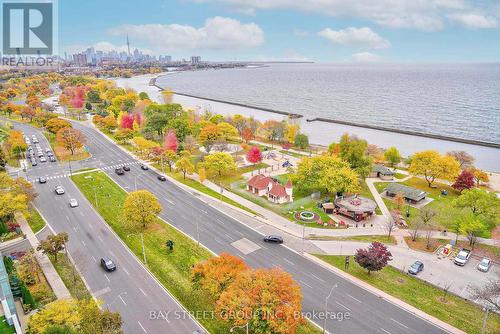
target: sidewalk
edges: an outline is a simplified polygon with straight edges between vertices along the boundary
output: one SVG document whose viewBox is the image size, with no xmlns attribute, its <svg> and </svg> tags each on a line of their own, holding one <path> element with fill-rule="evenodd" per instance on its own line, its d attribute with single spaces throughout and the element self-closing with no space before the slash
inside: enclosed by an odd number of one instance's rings
<svg viewBox="0 0 500 334">
<path fill-rule="evenodd" d="M 35 256 L 48 282 L 55 294 L 58 299 L 71 299 L 72 297 L 70 293 L 49 259 L 47 256 L 40 251 L 35 251 L 35 255 Z M 35 250 L 39 244 L 39 240 L 37 239 L 35 235 L 32 231 L 23 215 L 17 212 L 16 216 L 16 220 L 20 225 L 22 232 L 25 234 L 31 245 Z"/>
</svg>

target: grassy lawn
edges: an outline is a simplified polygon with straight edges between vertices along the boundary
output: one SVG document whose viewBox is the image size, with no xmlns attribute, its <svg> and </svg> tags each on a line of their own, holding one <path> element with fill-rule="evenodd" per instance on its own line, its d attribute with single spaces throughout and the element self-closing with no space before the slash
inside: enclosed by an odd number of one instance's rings
<svg viewBox="0 0 500 334">
<path fill-rule="evenodd" d="M 69 161 L 69 160 L 73 161 L 77 161 L 86 159 L 90 157 L 90 153 L 82 149 L 84 148 L 78 150 L 72 155 L 70 151 L 65 149 L 65 148 L 58 145 L 56 141 L 56 137 L 54 134 L 44 131 L 43 133 L 49 142 L 52 149 L 58 160 L 62 162 Z"/>
<path fill-rule="evenodd" d="M 269 165 L 265 163 L 260 163 L 256 164 L 244 167 L 238 168 L 238 172 L 242 174 L 261 169 L 265 169 L 265 168 L 269 167 Z"/>
<path fill-rule="evenodd" d="M 77 271 L 73 271 L 73 265 L 65 253 L 58 254 L 57 262 L 55 262 L 54 257 L 49 255 L 48 257 L 54 266 L 57 272 L 70 292 L 72 297 L 79 300 L 92 298 L 83 281 Z"/>
<path fill-rule="evenodd" d="M 441 238 L 437 239 L 431 239 L 430 248 L 428 249 L 426 248 L 427 244 L 425 237 L 419 237 L 413 242 L 409 236 L 404 236 L 405 240 L 409 247 L 416 250 L 427 252 L 434 252 L 438 248 L 447 244 L 450 243 L 450 239 Z M 496 258 L 500 258 L 500 248 L 492 245 L 488 245 L 476 243 L 473 250 L 473 255 L 488 257 L 493 259 Z M 456 246 L 458 248 L 464 248 L 471 249 L 472 247 L 470 246 L 468 241 L 459 240 Z"/>
<path fill-rule="evenodd" d="M 355 241 L 371 243 L 374 242 L 379 242 L 385 244 L 394 245 L 397 243 L 394 235 L 389 238 L 385 235 L 362 235 L 360 236 L 354 236 L 336 237 L 326 236 L 310 237 L 307 239 L 314 240 L 328 240 L 351 241 Z"/>
<path fill-rule="evenodd" d="M 160 282 L 191 312 L 214 310 L 214 303 L 202 291 L 194 290 L 189 277 L 191 267 L 201 261 L 209 258 L 213 255 L 204 248 L 199 246 L 193 241 L 168 224 L 159 219 L 154 223 L 148 226 L 144 231 L 145 250 L 148 260 L 149 268 Z M 90 182 L 83 177 L 87 175 L 73 175 L 73 180 L 91 203 L 94 203 L 94 183 L 103 187 L 97 187 L 98 206 L 97 211 L 142 262 L 142 252 L 140 238 L 134 236 L 126 237 L 131 231 L 126 227 L 120 214 L 127 194 L 105 174 L 101 172 L 92 173 L 94 182 Z M 229 333 L 229 327 L 223 322 L 216 319 L 199 319 L 211 333 Z M 296 333 L 320 333 L 311 325 L 305 325 Z M 166 240 L 172 240 L 176 243 L 173 252 L 168 251 L 165 245 Z"/>
<path fill-rule="evenodd" d="M 6 320 L 5 317 L 6 316 L 0 316 L 0 334 L 15 334 L 15 330 L 14 327 L 8 325 Z"/>
<path fill-rule="evenodd" d="M 408 176 L 408 175 L 400 173 L 395 173 L 394 176 L 396 179 L 403 179 Z"/>
<path fill-rule="evenodd" d="M 477 333 L 481 333 L 482 321 L 484 313 L 481 309 L 474 304 L 456 296 L 448 294 L 445 298 L 443 291 L 417 278 L 407 275 L 392 267 L 388 266 L 382 270 L 368 275 L 366 271 L 353 261 L 348 271 L 352 275 L 391 295 L 404 301 L 409 304 L 470 334 Z M 344 271 L 344 264 L 345 258 L 341 256 L 317 255 L 317 257 L 338 268 Z M 487 333 L 497 333 L 498 328 L 500 328 L 500 316 L 496 314 L 490 313 L 487 329 Z"/>
<path fill-rule="evenodd" d="M 294 152 L 283 150 L 279 150 L 280 153 L 291 156 L 297 158 L 301 159 L 301 158 L 309 156 L 309 153 L 302 154 Z"/>
<path fill-rule="evenodd" d="M 44 220 L 41 216 L 36 208 L 32 207 L 28 208 L 28 213 L 26 217 L 28 223 L 34 233 L 36 233 L 42 229 L 45 225 L 46 224 Z"/>
</svg>

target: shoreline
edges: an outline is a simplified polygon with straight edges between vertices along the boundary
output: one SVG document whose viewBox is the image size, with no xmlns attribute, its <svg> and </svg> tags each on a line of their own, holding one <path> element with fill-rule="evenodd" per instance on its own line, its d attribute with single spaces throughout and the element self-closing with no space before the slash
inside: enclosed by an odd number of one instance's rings
<svg viewBox="0 0 500 334">
<path fill-rule="evenodd" d="M 500 145 L 495 147 L 480 145 L 473 143 L 453 141 L 448 139 L 431 137 L 393 131 L 392 129 L 385 130 L 354 125 L 325 122 L 308 122 L 303 118 L 298 118 L 303 133 L 307 134 L 310 139 L 310 143 L 316 146 L 327 146 L 332 142 L 337 141 L 343 133 L 349 133 L 365 139 L 370 143 L 385 148 L 392 146 L 396 146 L 403 156 L 409 156 L 419 151 L 434 149 L 444 153 L 453 150 L 463 150 L 469 152 L 476 158 L 477 166 L 482 169 L 493 172 L 500 172 Z M 218 113 L 225 115 L 241 114 L 247 116 L 252 116 L 261 121 L 276 119 L 276 114 L 257 108 L 229 103 L 209 100 L 196 97 L 181 95 L 174 92 L 174 102 L 180 104 L 185 108 L 192 108 L 199 109 L 208 108 Z M 164 72 L 157 74 L 148 74 L 127 79 L 120 78 L 115 80 L 117 85 L 134 89 L 139 92 L 143 91 L 147 92 L 151 99 L 161 103 L 161 92 L 162 88 L 157 85 L 157 79 L 162 76 L 172 74 Z M 289 113 L 285 113 L 284 117 Z"/>
</svg>

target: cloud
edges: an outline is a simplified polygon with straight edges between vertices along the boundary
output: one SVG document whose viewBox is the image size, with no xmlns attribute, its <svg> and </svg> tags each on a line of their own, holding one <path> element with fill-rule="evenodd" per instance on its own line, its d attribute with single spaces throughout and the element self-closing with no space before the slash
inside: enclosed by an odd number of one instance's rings
<svg viewBox="0 0 500 334">
<path fill-rule="evenodd" d="M 306 31 L 301 29 L 293 29 L 293 32 L 294 36 L 299 37 L 305 37 L 309 35 L 310 34 Z"/>
<path fill-rule="evenodd" d="M 135 39 L 148 44 L 161 51 L 184 50 L 229 50 L 256 47 L 264 43 L 264 33 L 260 27 L 254 23 L 242 23 L 236 19 L 221 17 L 214 17 L 206 20 L 205 25 L 198 28 L 189 25 L 171 24 L 166 25 L 162 24 L 155 24 L 133 25 L 128 24 L 113 28 L 109 31 L 112 35 L 119 36 L 124 36 L 128 34 L 132 40 Z"/>
<path fill-rule="evenodd" d="M 354 62 L 367 63 L 374 63 L 381 62 L 384 60 L 381 56 L 368 52 L 362 52 L 360 53 L 356 53 L 351 56 L 351 58 Z"/>
<path fill-rule="evenodd" d="M 348 27 L 348 28 L 336 31 L 329 28 L 327 28 L 319 32 L 318 31 L 318 35 L 327 39 L 333 43 L 338 44 L 356 46 L 365 48 L 378 49 L 382 49 L 390 47 L 390 43 L 388 40 L 384 39 L 368 27 L 357 28 L 353 27 Z"/>
<path fill-rule="evenodd" d="M 300 11 L 317 13 L 334 17 L 351 17 L 365 19 L 386 27 L 397 28 L 409 28 L 427 31 L 434 31 L 443 29 L 448 15 L 457 12 L 474 12 L 479 10 L 490 13 L 494 10 L 494 1 L 456 0 L 355 0 L 349 1 L 341 0 L 227 0 L 190 0 L 199 3 L 211 3 L 222 4 L 242 10 L 251 9 L 253 13 L 257 10 L 284 9 L 290 9 Z"/>
<path fill-rule="evenodd" d="M 487 17 L 481 14 L 477 14 L 471 13 L 467 14 L 461 13 L 463 14 L 453 14 L 449 15 L 449 19 L 464 26 L 468 28 L 477 29 L 490 28 L 494 28 L 498 27 L 498 22 L 495 18 L 491 17 Z"/>
</svg>

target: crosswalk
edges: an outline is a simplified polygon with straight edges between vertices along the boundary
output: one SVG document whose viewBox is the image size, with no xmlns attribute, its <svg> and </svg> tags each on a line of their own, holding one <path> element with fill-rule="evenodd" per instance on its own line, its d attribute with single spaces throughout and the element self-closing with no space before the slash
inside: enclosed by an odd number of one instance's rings
<svg viewBox="0 0 500 334">
<path fill-rule="evenodd" d="M 44 177 L 47 181 L 70 177 L 71 173 L 67 172 L 67 173 L 48 175 L 40 175 L 36 177 L 33 179 L 28 179 L 29 182 L 34 183 L 38 181 L 40 177 Z M 138 161 L 128 161 L 130 162 L 119 163 L 111 165 L 100 167 L 95 166 L 95 169 L 99 169 L 104 171 L 109 170 L 113 170 L 120 167 L 126 166 L 137 165 L 141 163 Z"/>
</svg>

